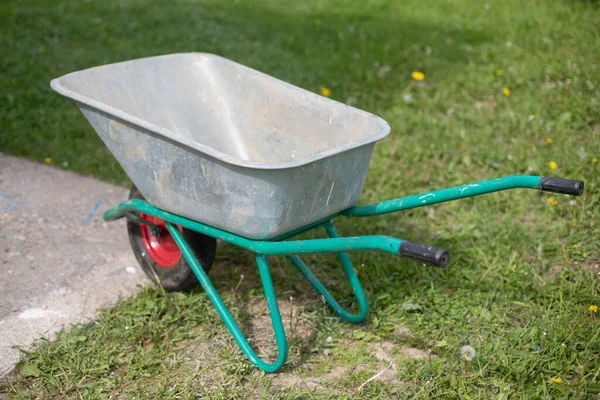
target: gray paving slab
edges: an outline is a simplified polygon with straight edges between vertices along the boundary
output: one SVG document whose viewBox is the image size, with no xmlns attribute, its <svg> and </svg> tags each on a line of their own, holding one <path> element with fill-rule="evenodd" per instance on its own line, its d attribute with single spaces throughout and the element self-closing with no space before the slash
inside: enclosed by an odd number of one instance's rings
<svg viewBox="0 0 600 400">
<path fill-rule="evenodd" d="M 55 333 L 73 323 L 83 322 L 94 317 L 99 309 L 113 304 L 121 297 L 128 297 L 136 291 L 136 285 L 149 283 L 139 267 L 130 248 L 124 221 L 105 223 L 101 217 L 104 211 L 127 198 L 127 189 L 76 174 L 67 170 L 38 163 L 0 153 L 0 378 L 9 373 L 19 358 L 19 351 L 14 347 L 28 348 L 37 339 L 44 337 L 52 338 Z"/>
</svg>

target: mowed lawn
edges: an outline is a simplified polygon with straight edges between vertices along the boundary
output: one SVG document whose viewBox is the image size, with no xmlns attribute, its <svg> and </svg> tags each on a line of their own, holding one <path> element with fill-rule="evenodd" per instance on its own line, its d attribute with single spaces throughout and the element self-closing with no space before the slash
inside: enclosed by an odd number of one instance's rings
<svg viewBox="0 0 600 400">
<path fill-rule="evenodd" d="M 362 253 L 351 256 L 373 307 L 366 323 L 354 326 L 335 317 L 284 259 L 270 260 L 291 347 L 289 362 L 279 375 L 264 375 L 242 356 L 203 291 L 165 294 L 155 287 L 144 288 L 139 295 L 103 312 L 95 323 L 75 327 L 23 354 L 23 367 L 0 386 L 8 398 L 323 398 L 500 399 L 597 398 L 600 388 L 600 306 L 600 5 L 593 1 L 409 1 L 359 0 L 260 1 L 6 0 L 0 6 L 0 150 L 125 185 L 130 181 L 73 104 L 50 90 L 49 80 L 63 74 L 96 65 L 167 53 L 196 51 L 216 53 L 317 93 L 327 88 L 332 98 L 383 116 L 393 128 L 389 137 L 377 145 L 360 203 L 366 203 L 503 175 L 520 174 L 545 175 L 586 180 L 586 193 L 578 198 L 524 190 L 504 192 L 375 218 L 341 220 L 337 226 L 343 234 L 385 234 L 443 247 L 454 257 L 448 269 L 440 270 L 382 254 Z M 220 248 L 211 274 L 220 293 L 262 354 L 275 354 L 258 274 L 251 255 L 226 245 Z M 357 306 L 334 257 L 305 257 L 344 306 Z M 410 76 L 415 70 L 425 75 L 421 82 Z M 462 346 L 471 346 L 475 354 L 460 352 Z M 368 379 L 388 367 L 382 375 L 363 385 Z"/>
</svg>

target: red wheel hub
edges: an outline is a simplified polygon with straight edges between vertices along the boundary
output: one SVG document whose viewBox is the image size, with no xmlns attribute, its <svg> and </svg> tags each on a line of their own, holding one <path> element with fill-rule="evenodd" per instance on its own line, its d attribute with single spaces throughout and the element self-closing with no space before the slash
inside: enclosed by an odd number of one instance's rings
<svg viewBox="0 0 600 400">
<path fill-rule="evenodd" d="M 140 213 L 140 217 L 160 227 L 160 235 L 155 235 L 152 230 L 152 227 L 144 223 L 140 223 L 141 236 L 142 242 L 148 255 L 159 265 L 167 268 L 174 267 L 178 262 L 182 255 L 181 251 L 168 231 L 164 221 L 158 218 L 142 213 Z M 182 232 L 182 228 L 178 226 L 178 229 Z"/>
</svg>

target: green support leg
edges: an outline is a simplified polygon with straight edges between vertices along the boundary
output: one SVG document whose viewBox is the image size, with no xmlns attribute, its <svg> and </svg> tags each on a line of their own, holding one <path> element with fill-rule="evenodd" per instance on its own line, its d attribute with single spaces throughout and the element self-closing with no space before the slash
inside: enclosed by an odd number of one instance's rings
<svg viewBox="0 0 600 400">
<path fill-rule="evenodd" d="M 265 255 L 255 254 L 256 259 L 264 290 L 264 292 L 275 334 L 278 350 L 277 360 L 273 363 L 267 363 L 258 357 L 239 328 L 235 321 L 205 272 L 192 252 L 180 231 L 172 223 L 166 223 L 166 227 L 181 250 L 183 255 L 198 279 L 200 283 L 230 332 L 242 351 L 250 360 L 255 365 L 259 368 L 268 373 L 273 373 L 280 369 L 286 361 L 288 353 L 288 346 L 282 321 L 267 261 Z"/>
<path fill-rule="evenodd" d="M 342 307 L 338 303 L 313 273 L 297 255 L 289 256 L 288 257 L 299 271 L 313 287 L 325 300 L 331 310 L 341 317 L 350 322 L 356 323 L 364 321 L 369 311 L 368 301 L 360 282 L 355 272 L 351 261 L 347 253 L 343 252 L 338 252 L 337 256 L 348 279 L 354 294 L 359 304 L 359 314 L 351 314 Z M 324 223 L 324 226 L 330 238 L 336 238 L 340 236 L 333 224 L 331 221 Z"/>
</svg>

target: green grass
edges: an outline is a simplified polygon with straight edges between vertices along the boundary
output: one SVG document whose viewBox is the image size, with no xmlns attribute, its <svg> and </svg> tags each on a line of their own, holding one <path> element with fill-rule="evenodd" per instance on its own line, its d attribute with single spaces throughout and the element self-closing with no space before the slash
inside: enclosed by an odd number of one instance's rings
<svg viewBox="0 0 600 400">
<path fill-rule="evenodd" d="M 552 175 L 586 180 L 586 194 L 578 199 L 555 194 L 556 206 L 547 202 L 550 196 L 532 191 L 507 192 L 376 218 L 339 221 L 342 233 L 387 234 L 448 248 L 455 260 L 447 270 L 433 269 L 376 253 L 352 255 L 373 307 L 368 322 L 355 327 L 335 319 L 286 262 L 272 260 L 276 289 L 282 300 L 293 296 L 296 311 L 290 361 L 280 376 L 259 374 L 239 352 L 202 291 L 164 296 L 153 287 L 103 313 L 93 325 L 76 327 L 22 357 L 39 369 L 39 377 L 14 376 L 0 388 L 16 398 L 115 398 L 119 396 L 154 398 L 352 397 L 377 398 L 595 398 L 600 390 L 600 322 L 588 306 L 599 305 L 600 213 L 600 129 L 600 8 L 592 1 L 475 2 L 464 0 L 431 2 L 359 1 L 174 1 L 32 1 L 3 1 L 0 28 L 0 150 L 51 163 L 124 185 L 129 180 L 73 104 L 49 90 L 48 81 L 59 75 L 91 66 L 145 56 L 184 51 L 214 52 L 315 92 L 329 87 L 332 97 L 383 116 L 393 128 L 390 136 L 376 148 L 362 198 L 363 203 L 509 174 Z M 248 334 L 261 331 L 253 306 L 262 296 L 257 273 L 250 257 L 236 248 L 221 248 L 213 274 L 217 286 Z M 377 360 L 371 345 L 380 341 L 392 343 L 398 366 L 395 382 L 371 382 L 358 394 L 358 386 L 387 364 Z M 347 307 L 353 305 L 333 258 L 312 257 L 320 275 Z M 282 390 L 283 378 L 321 379 L 316 395 L 306 385 Z M 431 358 L 402 360 L 399 355 L 405 346 L 431 352 Z M 471 345 L 478 353 L 472 362 L 464 362 L 458 353 L 462 345 Z M 422 85 L 411 80 L 413 70 L 426 74 Z M 393 333 L 400 325 L 412 330 L 408 336 Z M 340 378 L 333 375 L 337 367 L 346 368 Z M 242 273 L 246 277 L 233 295 Z"/>
</svg>

